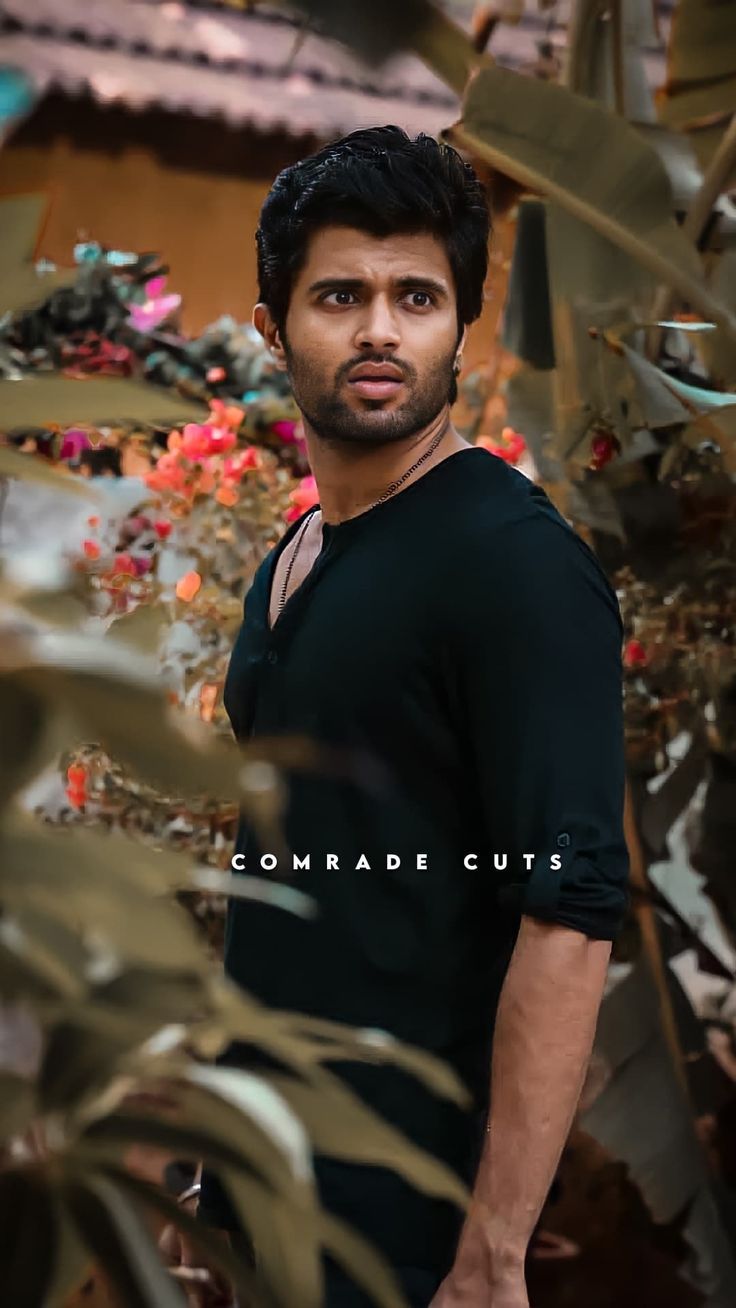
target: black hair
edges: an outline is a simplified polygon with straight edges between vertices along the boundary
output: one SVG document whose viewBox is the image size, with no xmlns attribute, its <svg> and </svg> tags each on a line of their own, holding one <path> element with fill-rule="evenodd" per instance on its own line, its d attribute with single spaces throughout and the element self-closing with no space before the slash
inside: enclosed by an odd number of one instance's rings
<svg viewBox="0 0 736 1308">
<path fill-rule="evenodd" d="M 92 475 L 97 476 L 102 475 L 106 472 L 111 472 L 115 478 L 122 476 L 121 454 L 118 448 L 107 446 L 97 446 L 99 447 L 85 449 L 81 451 L 79 459 L 80 466 L 85 466 L 89 468 Z"/>
<path fill-rule="evenodd" d="M 485 190 L 475 173 L 454 148 L 423 133 L 413 139 L 399 127 L 390 125 L 355 131 L 280 172 L 263 204 L 256 236 L 260 301 L 267 304 L 283 338 L 293 281 L 304 262 L 308 240 L 315 231 L 329 224 L 352 226 L 382 238 L 400 232 L 431 232 L 444 242 L 455 283 L 459 334 L 481 314 L 491 225 Z"/>
</svg>

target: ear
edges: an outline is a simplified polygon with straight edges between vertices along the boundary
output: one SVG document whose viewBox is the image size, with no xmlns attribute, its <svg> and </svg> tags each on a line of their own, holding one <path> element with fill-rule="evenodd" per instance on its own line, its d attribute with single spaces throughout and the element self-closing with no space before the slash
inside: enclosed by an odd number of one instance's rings
<svg viewBox="0 0 736 1308">
<path fill-rule="evenodd" d="M 464 328 L 456 349 L 456 355 L 462 355 L 465 347 L 468 333 L 467 325 Z"/>
<path fill-rule="evenodd" d="M 279 331 L 268 305 L 260 302 L 255 305 L 252 316 L 252 324 L 262 337 L 266 345 L 270 351 L 278 368 L 285 371 L 287 367 L 286 357 L 284 348 Z"/>
</svg>

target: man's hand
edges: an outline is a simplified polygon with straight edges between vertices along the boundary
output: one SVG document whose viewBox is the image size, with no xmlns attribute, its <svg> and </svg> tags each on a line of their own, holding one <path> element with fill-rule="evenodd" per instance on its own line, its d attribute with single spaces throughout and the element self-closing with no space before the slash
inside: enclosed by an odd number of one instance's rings
<svg viewBox="0 0 736 1308">
<path fill-rule="evenodd" d="M 524 1273 L 524 1256 L 519 1254 L 502 1256 L 494 1251 L 486 1231 L 470 1217 L 466 1223 L 453 1267 L 439 1288 L 429 1308 L 530 1308 Z"/>
<path fill-rule="evenodd" d="M 172 1224 L 164 1229 L 159 1242 L 159 1248 L 166 1263 L 176 1277 L 186 1294 L 188 1308 L 231 1308 L 235 1301 L 232 1287 L 219 1271 L 208 1263 L 207 1259 L 177 1227 Z M 223 1231 L 210 1231 L 210 1235 L 229 1243 L 228 1233 Z M 191 1213 L 194 1204 L 188 1203 L 185 1209 Z"/>
</svg>

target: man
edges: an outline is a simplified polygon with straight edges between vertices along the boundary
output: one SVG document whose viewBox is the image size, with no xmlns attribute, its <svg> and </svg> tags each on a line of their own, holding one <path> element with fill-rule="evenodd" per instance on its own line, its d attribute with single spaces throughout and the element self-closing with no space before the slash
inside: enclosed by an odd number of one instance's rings
<svg viewBox="0 0 736 1308">
<path fill-rule="evenodd" d="M 467 327 L 481 312 L 490 223 L 482 189 L 472 170 L 448 147 L 386 127 L 356 132 L 280 174 L 264 204 L 258 236 L 260 296 L 253 321 L 290 381 L 302 418 L 320 503 L 292 524 L 256 572 L 227 674 L 225 702 L 236 736 L 305 734 L 379 765 L 334 777 L 292 774 L 285 827 L 289 848 L 310 863 L 295 882 L 319 901 L 319 919 L 305 923 L 270 906 L 238 901 L 229 906 L 225 968 L 235 980 L 273 1006 L 386 1030 L 449 1061 L 473 1093 L 473 1111 L 465 1114 L 392 1067 L 349 1063 L 338 1070 L 375 1110 L 457 1171 L 475 1192 L 467 1222 L 452 1205 L 422 1196 L 388 1170 L 315 1160 L 322 1201 L 382 1248 L 415 1308 L 527 1308 L 523 1260 L 574 1114 L 589 1057 L 610 949 L 626 907 L 628 859 L 622 828 L 624 777 L 621 669 L 622 625 L 616 598 L 593 554 L 532 481 L 456 433 L 449 418 Z M 370 1301 L 328 1262 L 327 1308 L 359 1308 Z M 223 1193 L 205 1170 L 199 1214 L 214 1225 L 231 1225 Z M 242 866 L 257 874 L 264 851 L 243 822 L 235 844 Z"/>
</svg>

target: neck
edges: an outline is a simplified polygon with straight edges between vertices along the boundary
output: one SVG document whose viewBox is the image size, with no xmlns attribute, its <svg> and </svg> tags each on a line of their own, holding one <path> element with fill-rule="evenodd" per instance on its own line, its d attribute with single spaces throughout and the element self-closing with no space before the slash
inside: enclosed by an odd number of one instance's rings
<svg viewBox="0 0 736 1308">
<path fill-rule="evenodd" d="M 318 488 L 322 520 L 334 526 L 363 512 L 385 493 L 389 486 L 417 461 L 442 433 L 436 448 L 413 475 L 418 478 L 436 463 L 470 444 L 457 433 L 450 420 L 450 408 L 444 407 L 431 424 L 402 441 L 366 448 L 323 441 L 305 419 L 304 426 L 309 463 Z"/>
</svg>

